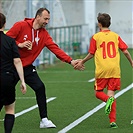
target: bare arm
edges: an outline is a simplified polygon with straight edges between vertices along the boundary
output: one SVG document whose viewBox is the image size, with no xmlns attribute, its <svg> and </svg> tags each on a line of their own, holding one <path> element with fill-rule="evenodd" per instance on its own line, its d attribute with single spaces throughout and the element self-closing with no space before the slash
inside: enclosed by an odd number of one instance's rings
<svg viewBox="0 0 133 133">
<path fill-rule="evenodd" d="M 94 57 L 94 55 L 89 53 L 88 54 L 82 61 L 83 64 L 89 60 Z"/>
<path fill-rule="evenodd" d="M 26 92 L 26 84 L 25 83 L 23 69 L 22 64 L 20 58 L 14 58 L 14 64 L 19 76 L 21 83 L 21 90 L 24 95 Z"/>
<path fill-rule="evenodd" d="M 126 57 L 130 63 L 133 68 L 133 61 L 131 56 L 129 52 L 127 51 L 129 50 L 126 50 L 122 51 L 123 53 Z"/>
<path fill-rule="evenodd" d="M 79 61 L 74 67 L 74 69 L 79 70 L 83 70 L 81 68 L 83 67 L 85 62 L 86 62 L 92 58 L 94 57 L 94 55 L 89 53 L 88 54 L 84 59 L 79 60 Z"/>
</svg>

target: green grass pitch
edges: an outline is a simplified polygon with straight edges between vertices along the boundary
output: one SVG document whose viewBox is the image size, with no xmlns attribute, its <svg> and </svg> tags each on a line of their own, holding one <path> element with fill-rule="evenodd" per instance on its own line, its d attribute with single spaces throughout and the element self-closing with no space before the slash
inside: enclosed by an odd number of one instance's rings
<svg viewBox="0 0 133 133">
<path fill-rule="evenodd" d="M 20 116 L 16 117 L 15 124 L 14 123 L 13 133 L 57 133 L 64 128 L 103 102 L 95 98 L 94 91 L 93 87 L 95 82 L 87 82 L 94 77 L 94 63 L 93 59 L 85 63 L 86 69 L 83 71 L 76 71 L 68 64 L 60 62 L 59 64 L 45 68 L 45 70 L 38 70 L 39 75 L 44 83 L 45 82 L 47 99 L 53 97 L 57 98 L 47 104 L 48 110 L 48 114 L 49 118 L 56 124 L 57 128 L 53 129 L 40 129 L 39 127 L 40 119 L 38 111 L 38 108 L 35 109 Z M 125 93 L 117 98 L 117 123 L 119 127 L 118 129 L 109 129 L 109 121 L 108 117 L 104 112 L 104 107 L 99 110 L 67 132 L 72 133 L 133 133 L 133 124 L 129 124 L 133 118 L 133 89 L 131 89 Z M 22 95 L 19 88 L 19 83 L 16 88 L 16 113 L 20 112 L 32 106 L 36 105 L 35 95 L 33 91 L 28 86 L 26 95 Z M 133 82 L 132 76 L 133 70 L 123 54 L 121 57 L 121 90 L 125 88 Z M 3 121 L 0 121 L 0 132 L 3 133 Z M 4 115 L 4 111 L 3 109 L 0 115 L 0 119 L 3 119 Z M 133 50 L 129 50 L 133 58 Z"/>
</svg>

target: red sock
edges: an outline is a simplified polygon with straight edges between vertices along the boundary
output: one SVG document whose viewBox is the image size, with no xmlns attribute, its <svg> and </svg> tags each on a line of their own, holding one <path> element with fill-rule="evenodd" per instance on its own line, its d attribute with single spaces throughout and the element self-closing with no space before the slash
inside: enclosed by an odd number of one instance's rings
<svg viewBox="0 0 133 133">
<path fill-rule="evenodd" d="M 96 95 L 97 98 L 105 102 L 108 100 L 109 96 L 102 91 L 96 91 L 95 95 Z"/>
<path fill-rule="evenodd" d="M 117 121 L 116 120 L 116 101 L 115 99 L 112 105 L 111 111 L 109 115 L 110 123 L 113 122 Z"/>
</svg>

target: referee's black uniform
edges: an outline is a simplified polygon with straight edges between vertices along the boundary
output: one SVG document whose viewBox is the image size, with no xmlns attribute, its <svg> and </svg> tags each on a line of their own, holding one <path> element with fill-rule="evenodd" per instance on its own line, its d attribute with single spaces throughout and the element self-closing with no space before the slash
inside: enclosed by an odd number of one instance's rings
<svg viewBox="0 0 133 133">
<path fill-rule="evenodd" d="M 2 109 L 3 105 L 8 105 L 12 104 L 15 100 L 15 87 L 17 83 L 16 80 L 16 78 L 18 78 L 16 69 L 14 65 L 13 60 L 15 58 L 20 58 L 19 51 L 18 53 L 18 48 L 16 44 L 14 39 L 11 38 L 4 34 L 3 31 L 0 31 L 0 110 Z"/>
<path fill-rule="evenodd" d="M 1 82 L 0 97 L 0 111 L 3 105 L 7 105 L 13 103 L 15 100 L 15 86 L 19 80 L 19 77 L 13 63 L 13 58 L 17 58 L 21 56 L 19 55 L 18 51 L 18 47 L 13 39 L 7 36 L 2 32 L 0 31 L 0 52 L 0 75 L 1 79 L 0 84 Z M 35 66 L 31 65 L 25 67 L 23 67 L 24 71 L 24 76 L 26 84 L 28 85 L 35 91 L 37 103 L 39 107 L 40 115 L 41 119 L 42 118 L 48 117 L 47 114 L 46 96 L 45 91 L 45 87 L 43 83 L 37 73 L 36 70 Z M 1 58 L 2 57 L 4 58 Z"/>
</svg>

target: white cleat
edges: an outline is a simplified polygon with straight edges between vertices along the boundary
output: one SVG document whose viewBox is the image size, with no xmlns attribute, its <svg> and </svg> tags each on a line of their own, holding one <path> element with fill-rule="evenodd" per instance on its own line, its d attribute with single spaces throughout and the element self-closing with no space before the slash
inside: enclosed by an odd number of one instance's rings
<svg viewBox="0 0 133 133">
<path fill-rule="evenodd" d="M 40 124 L 40 128 L 56 128 L 56 127 L 52 122 L 51 120 L 47 120 L 46 122 L 41 121 Z"/>
</svg>

